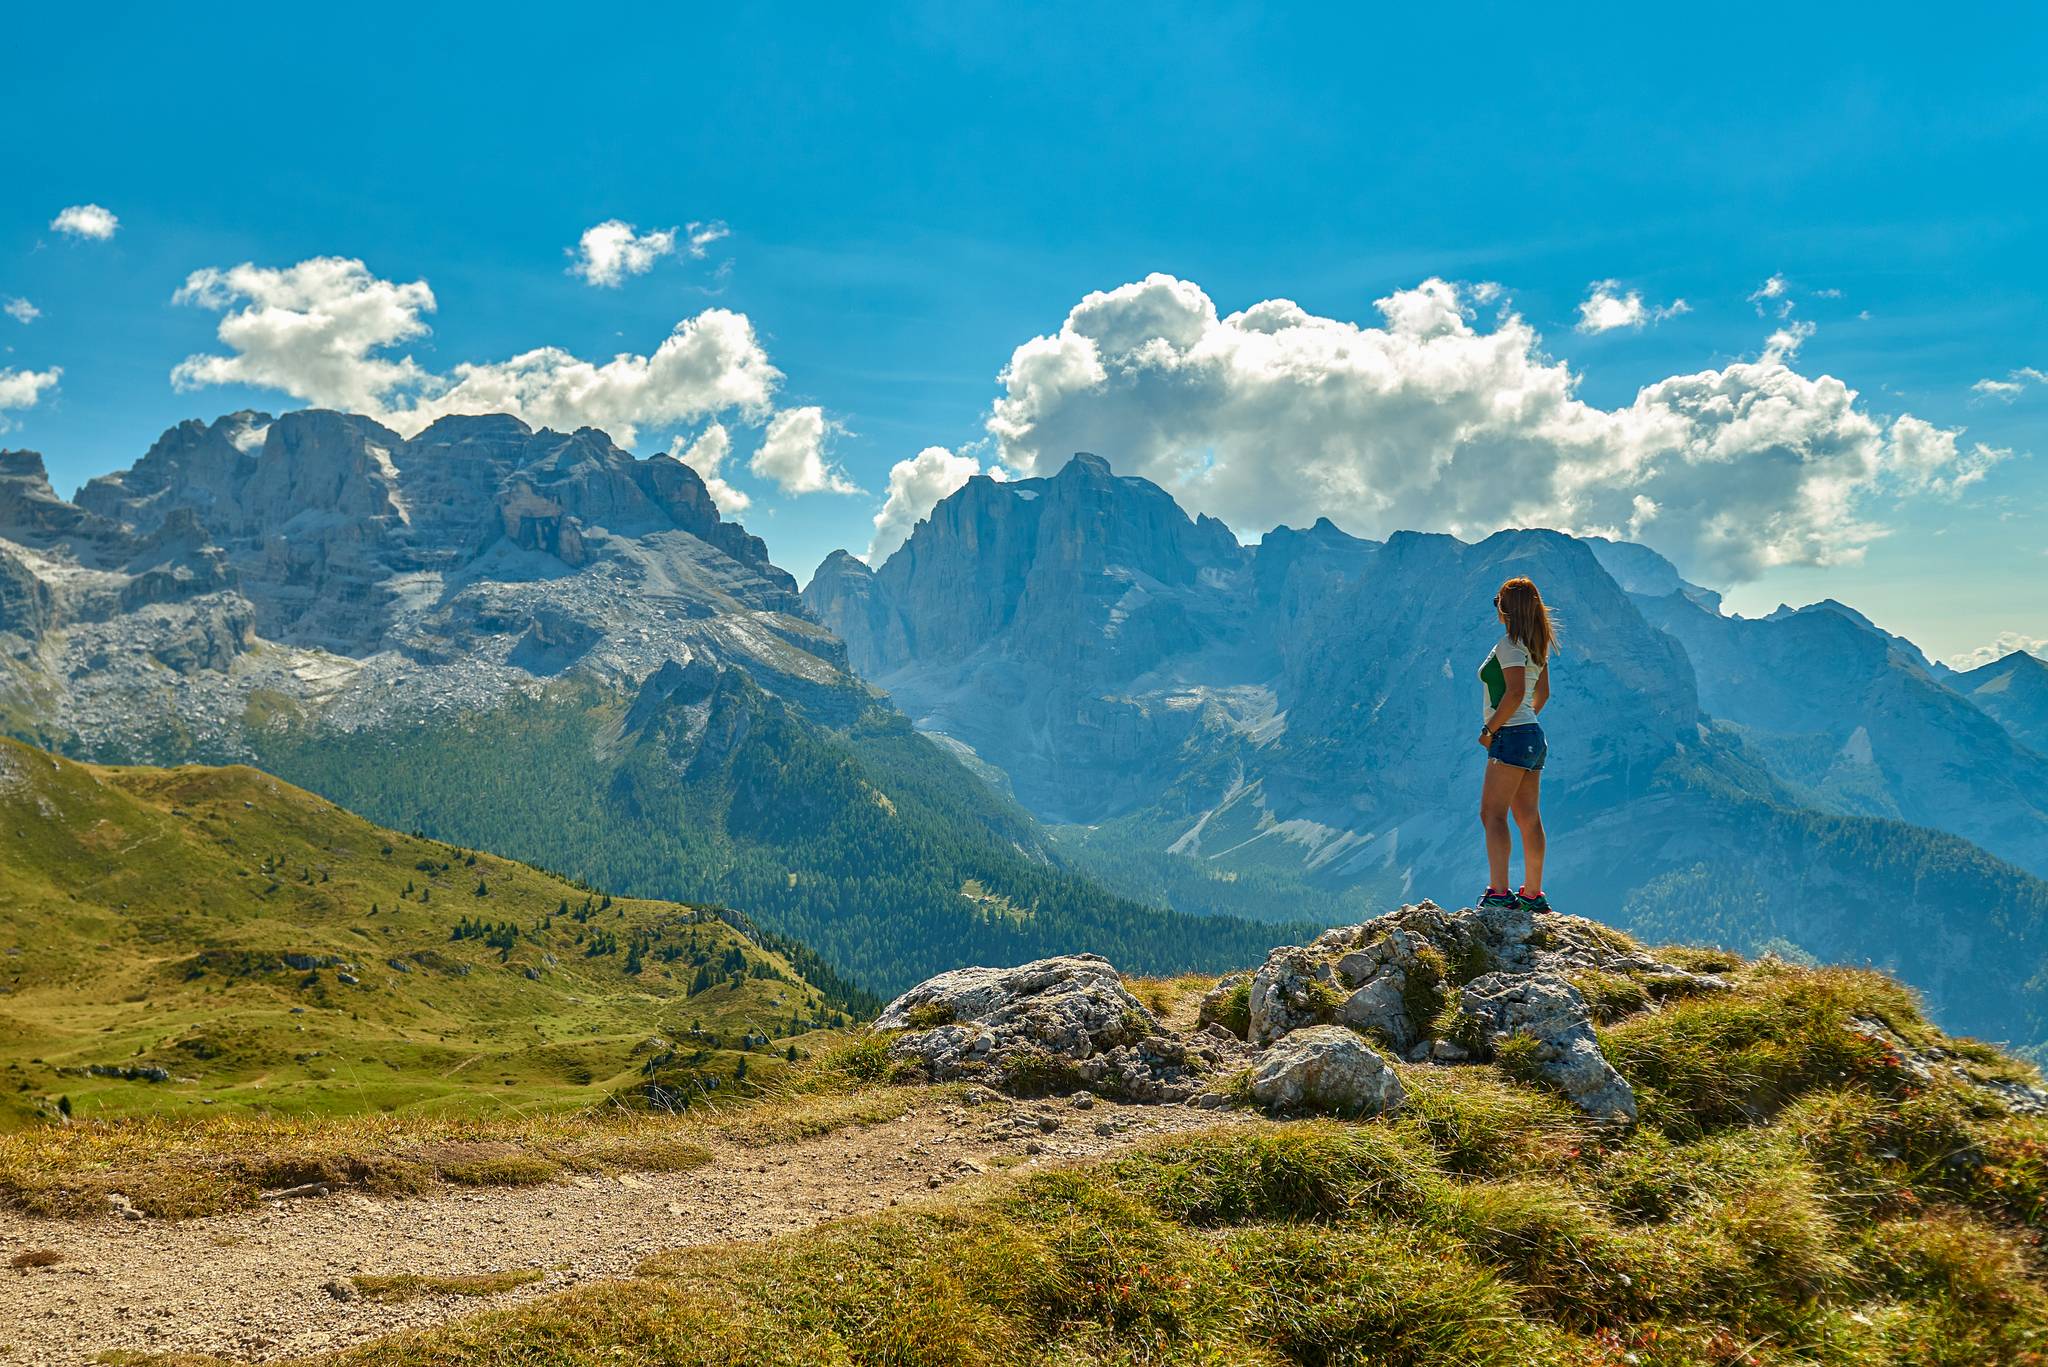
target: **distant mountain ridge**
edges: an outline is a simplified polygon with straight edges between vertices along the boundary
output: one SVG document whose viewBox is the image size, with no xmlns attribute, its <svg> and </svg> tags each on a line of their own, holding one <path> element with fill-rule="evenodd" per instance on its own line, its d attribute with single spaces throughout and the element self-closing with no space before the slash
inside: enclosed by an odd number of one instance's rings
<svg viewBox="0 0 2048 1367">
<path fill-rule="evenodd" d="M 1476 543 L 1416 532 L 1366 542 L 1323 522 L 1242 546 L 1222 523 L 1188 517 L 1164 489 L 1081 455 L 1053 476 L 1007 482 L 977 476 L 939 506 L 880 567 L 833 555 L 805 587 L 805 606 L 848 642 L 849 660 L 923 728 L 963 750 L 1126 891 L 1176 886 L 1193 898 L 1258 877 L 1282 896 L 1304 891 L 1385 903 L 1408 889 L 1476 878 L 1477 663 L 1498 633 L 1487 601 L 1504 577 L 1530 574 L 1561 618 L 1545 805 L 1556 831 L 1551 876 L 1580 910 L 1652 927 L 1664 936 L 1717 935 L 1750 950 L 1774 941 L 1896 968 L 1966 1027 L 2033 1043 L 2047 1037 L 2038 982 L 2048 944 L 2048 885 L 1941 830 L 1972 838 L 2013 862 L 2048 870 L 2048 763 L 1938 678 L 1919 652 L 1846 609 L 1824 606 L 1754 622 L 1721 616 L 1718 601 L 1649 549 L 1537 530 L 1503 531 Z M 1937 888 L 1952 917 L 1936 936 L 1888 915 L 1897 888 Z M 1755 683 L 1734 667 L 1756 659 L 1773 672 Z"/>
<path fill-rule="evenodd" d="M 1859 614 L 1831 601 L 1751 619 L 1722 615 L 1681 594 L 1661 598 L 1635 597 L 1647 620 L 1681 641 L 1694 665 L 1704 711 L 1736 728 L 1743 745 L 1805 803 L 1832 812 L 1886 817 L 1953 832 L 2037 874 L 2048 872 L 2048 758 L 2025 743 L 1956 684 L 1939 678 L 1918 648 L 1875 627 Z"/>
<path fill-rule="evenodd" d="M 2015 651 L 1997 660 L 1969 671 L 1951 674 L 1947 680 L 1949 686 L 2006 726 L 2018 740 L 2040 752 L 2048 754 L 2048 662 L 2026 651 Z"/>
<path fill-rule="evenodd" d="M 0 629 L 31 644 L 11 652 L 17 678 L 43 671 L 65 678 L 37 722 L 111 757 L 161 746 L 125 704 L 137 689 L 163 693 L 196 752 L 211 759 L 244 755 L 235 723 L 252 695 L 317 693 L 332 719 L 370 726 L 397 715 L 477 705 L 570 669 L 632 683 L 671 659 L 708 658 L 790 691 L 839 689 L 844 661 L 838 642 L 799 615 L 795 581 L 770 562 L 760 540 L 720 518 L 699 477 L 671 456 L 634 457 L 591 428 L 570 435 L 534 430 L 508 416 L 444 418 L 408 442 L 368 418 L 309 409 L 277 417 L 247 412 L 171 429 L 131 470 L 91 480 L 73 505 L 54 496 L 35 453 L 11 452 L 0 465 L 0 581 L 20 586 L 0 596 Z"/>
</svg>

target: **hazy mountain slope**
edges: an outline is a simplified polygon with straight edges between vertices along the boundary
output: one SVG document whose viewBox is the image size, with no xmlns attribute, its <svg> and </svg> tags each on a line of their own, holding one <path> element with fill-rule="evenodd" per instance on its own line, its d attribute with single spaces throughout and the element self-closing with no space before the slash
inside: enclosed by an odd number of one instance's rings
<svg viewBox="0 0 2048 1367">
<path fill-rule="evenodd" d="M 2036 873 L 2048 872 L 2048 762 L 1953 687 L 1933 677 L 1919 654 L 1832 602 L 1752 620 L 1713 613 L 1683 594 L 1637 598 L 1645 617 L 1680 640 L 1693 663 L 1705 712 L 1738 726 L 1748 747 L 1803 800 L 1824 810 L 1889 817 L 1952 832 Z"/>
<path fill-rule="evenodd" d="M 2048 754 L 2048 662 L 2028 652 L 2018 651 L 1974 670 L 1950 675 L 1946 684 L 2005 726 L 2019 741 L 2039 753 Z"/>
<path fill-rule="evenodd" d="M 637 1098 L 657 1036 L 683 1042 L 706 1077 L 731 1074 L 744 1035 L 784 1036 L 873 1009 L 873 1000 L 846 987 L 800 946 L 743 932 L 744 922 L 718 909 L 612 898 L 525 865 L 381 828 L 259 771 L 242 767 L 154 769 L 84 766 L 0 739 L 0 1096 L 0 1116 L 20 1116 L 65 1094 L 78 1115 L 137 1110 L 199 1113 L 201 1104 L 306 1111 L 585 1105 L 614 1096 Z"/>
<path fill-rule="evenodd" d="M 800 612 L 794 583 L 743 528 L 722 521 L 697 475 L 667 455 L 638 460 L 595 431 L 538 432 L 509 417 L 447 418 L 407 442 L 367 418 L 311 411 L 186 424 L 166 434 L 132 470 L 94 480 L 72 505 L 50 491 L 38 456 L 15 452 L 0 470 L 0 725 L 68 753 L 106 760 L 251 761 L 395 825 L 530 858 L 642 895 L 723 899 L 782 931 L 807 926 L 831 961 L 882 988 L 986 953 L 1073 950 L 1083 930 L 1143 968 L 1217 967 L 1263 951 L 1269 933 L 1246 924 L 1194 925 L 1121 900 L 1068 869 L 1031 816 L 970 778 L 948 753 L 916 737 L 845 668 L 842 643 Z"/>
</svg>

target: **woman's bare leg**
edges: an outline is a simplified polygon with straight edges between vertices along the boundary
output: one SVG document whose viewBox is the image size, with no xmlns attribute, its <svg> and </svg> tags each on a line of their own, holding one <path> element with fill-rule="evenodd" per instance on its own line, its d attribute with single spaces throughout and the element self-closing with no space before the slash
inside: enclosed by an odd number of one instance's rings
<svg viewBox="0 0 2048 1367">
<path fill-rule="evenodd" d="M 1546 847 L 1545 834 L 1540 811 L 1540 770 L 1527 771 L 1512 798 L 1510 810 L 1521 836 L 1526 880 L 1523 889 L 1531 897 L 1541 895 Z"/>
<path fill-rule="evenodd" d="M 1517 791 L 1529 771 L 1490 759 L 1486 767 L 1482 792 L 1480 816 L 1484 830 L 1489 869 L 1489 888 L 1508 889 L 1511 842 L 1508 819 Z"/>
</svg>

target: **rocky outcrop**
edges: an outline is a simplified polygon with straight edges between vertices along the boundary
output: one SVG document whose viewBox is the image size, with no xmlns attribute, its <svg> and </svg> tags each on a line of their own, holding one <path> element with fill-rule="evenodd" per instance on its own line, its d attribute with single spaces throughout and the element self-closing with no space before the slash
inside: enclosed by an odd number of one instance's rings
<svg viewBox="0 0 2048 1367">
<path fill-rule="evenodd" d="M 1395 1070 L 1353 1030 L 1334 1026 L 1311 1026 L 1292 1033 L 1259 1056 L 1249 1079 L 1248 1092 L 1261 1105 L 1274 1112 L 1318 1111 L 1341 1115 L 1372 1116 L 1398 1108 L 1406 1092 Z"/>
<path fill-rule="evenodd" d="M 889 1004 L 875 1028 L 899 1032 L 890 1045 L 896 1057 L 932 1078 L 975 1077 L 1014 1089 L 1042 1090 L 1066 1081 L 1138 1100 L 1196 1099 L 1207 1105 L 1245 1094 L 1268 1110 L 1377 1114 L 1401 1105 L 1404 1087 L 1388 1055 L 1433 1065 L 1497 1059 L 1517 1075 L 1554 1087 L 1595 1119 L 1626 1124 L 1637 1116 L 1633 1090 L 1601 1053 L 1590 1007 L 1572 978 L 1630 979 L 1640 1002 L 1728 988 L 1722 979 L 1661 961 L 1625 936 L 1589 920 L 1510 909 L 1443 909 L 1426 900 L 1353 926 L 1331 929 L 1306 945 L 1277 947 L 1255 973 L 1225 976 L 1203 998 L 1195 1034 L 1177 1037 L 1131 995 L 1112 966 L 1093 954 L 1043 960 L 1014 969 L 966 968 L 931 979 Z"/>
<path fill-rule="evenodd" d="M 0 633 L 9 633 L 34 641 L 51 625 L 52 596 L 49 590 L 20 557 L 0 546 Z"/>
<path fill-rule="evenodd" d="M 1242 1048 L 1229 1036 L 1174 1037 L 1126 988 L 1114 967 L 1097 955 L 1083 954 L 1045 959 L 1008 969 L 964 968 L 929 979 L 889 1003 L 875 1023 L 876 1030 L 903 1032 L 891 1042 L 892 1056 L 933 1080 L 977 1079 L 1024 1095 L 1086 1088 L 1138 1102 L 1186 1100 L 1205 1090 L 1205 1081 L 1229 1060 L 1243 1058 Z"/>
<path fill-rule="evenodd" d="M 1586 1113 L 1602 1120 L 1633 1122 L 1638 1114 L 1633 1090 L 1601 1053 L 1584 996 L 1559 974 L 1548 972 L 1517 974 L 1491 972 L 1459 988 L 1457 1003 L 1462 1025 L 1469 1025 L 1469 1037 L 1486 1051 L 1501 1057 L 1513 1046 L 1515 1066 L 1524 1067 L 1561 1090 Z"/>
<path fill-rule="evenodd" d="M 2048 1116 L 2048 1090 L 1983 1068 L 1981 1057 L 1972 1059 L 1933 1045 L 1915 1046 L 1885 1021 L 1872 1017 L 1850 1017 L 1849 1029 L 1885 1050 L 1896 1067 L 1922 1085 L 1944 1080 L 1973 1089 L 1994 1105 L 2016 1115 Z"/>
<path fill-rule="evenodd" d="M 1361 924 L 1329 930 L 1307 945 L 1279 947 L 1250 979 L 1247 1039 L 1260 1047 L 1308 1025 L 1341 1021 L 1406 1055 L 1441 1033 L 1439 1017 L 1460 986 L 1489 973 L 1566 976 L 1583 970 L 1644 976 L 1664 993 L 1722 988 L 1719 980 L 1656 961 L 1627 938 L 1584 918 L 1549 915 L 1538 918 L 1518 909 L 1443 909 L 1426 900 Z"/>
</svg>

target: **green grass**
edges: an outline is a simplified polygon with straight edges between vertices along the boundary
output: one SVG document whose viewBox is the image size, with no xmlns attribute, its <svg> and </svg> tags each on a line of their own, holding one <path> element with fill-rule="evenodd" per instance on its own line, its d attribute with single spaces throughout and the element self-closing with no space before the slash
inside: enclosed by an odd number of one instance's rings
<svg viewBox="0 0 2048 1367">
<path fill-rule="evenodd" d="M 1400 1067 L 1410 1101 L 1390 1119 L 1220 1126 L 1082 1165 L 996 1177 L 929 1204 L 875 1213 L 764 1242 L 686 1248 L 645 1260 L 634 1280 L 584 1286 L 319 1358 L 353 1367 L 638 1364 L 1170 1364 L 1647 1367 L 1958 1367 L 2048 1362 L 2048 1289 L 2040 1243 L 2048 1222 L 2048 1122 L 2009 1116 L 1957 1079 L 1919 1080 L 1848 1039 L 1847 1018 L 1877 1016 L 1917 1047 L 1942 1046 L 1983 1077 L 2013 1065 L 1981 1047 L 1941 1037 L 1897 986 L 1875 974 L 1726 965 L 1734 991 L 1677 999 L 1605 1029 L 1608 1047 L 1648 1103 L 1641 1125 L 1618 1133 L 1496 1067 Z M 842 1046 L 807 1067 L 786 1105 L 868 1107 L 893 1090 L 854 1081 L 864 1051 Z"/>
<path fill-rule="evenodd" d="M 742 1090 L 772 1082 L 815 1027 L 844 1020 L 844 1006 L 804 980 L 787 957 L 751 939 L 715 909 L 604 896 L 525 865 L 378 828 L 256 770 L 111 768 L 79 765 L 0 740 L 0 1129 L 55 1116 L 61 1099 L 73 1118 L 241 1114 L 486 1116 L 510 1110 L 577 1110 L 613 1100 L 682 1107 L 733 1087 L 743 1058 Z M 749 1032 L 770 1036 L 771 1046 L 741 1049 Z"/>
<path fill-rule="evenodd" d="M 201 1116 L 148 1114 L 21 1127 L 0 1133 L 0 1199 L 40 1217 L 75 1218 L 105 1215 L 114 1194 L 150 1216 L 184 1219 L 254 1206 L 268 1192 L 314 1183 L 379 1195 L 418 1195 L 443 1186 L 493 1187 L 532 1185 L 588 1172 L 688 1170 L 712 1162 L 716 1146 L 754 1148 L 798 1142 L 897 1119 L 917 1105 L 958 1101 L 960 1088 L 880 1085 L 870 1065 L 885 1057 L 863 1033 L 820 1037 L 811 1056 L 779 1073 L 774 1083 L 674 1114 L 609 1105 L 584 1112 L 498 1110 L 479 1116 L 444 1112 L 271 1114 L 211 1111 Z"/>
<path fill-rule="evenodd" d="M 369 1299 L 387 1303 L 400 1303 L 428 1296 L 457 1296 L 478 1297 L 494 1295 L 540 1280 L 545 1274 L 539 1267 L 470 1274 L 398 1274 L 356 1275 L 350 1279 L 356 1290 Z"/>
<path fill-rule="evenodd" d="M 264 1193 L 315 1183 L 385 1195 L 414 1195 L 443 1183 L 467 1186 L 532 1185 L 576 1172 L 686 1169 L 711 1161 L 705 1140 L 714 1118 L 684 1119 L 619 1111 L 598 1118 L 547 1112 L 486 1118 L 300 1115 L 286 1116 L 228 1115 L 199 1119 L 159 1116 L 26 1128 L 0 1134 L 0 1197 L 33 1214 L 63 1218 L 104 1215 L 115 1192 L 147 1215 L 170 1218 L 199 1216 L 254 1205 Z"/>
</svg>

